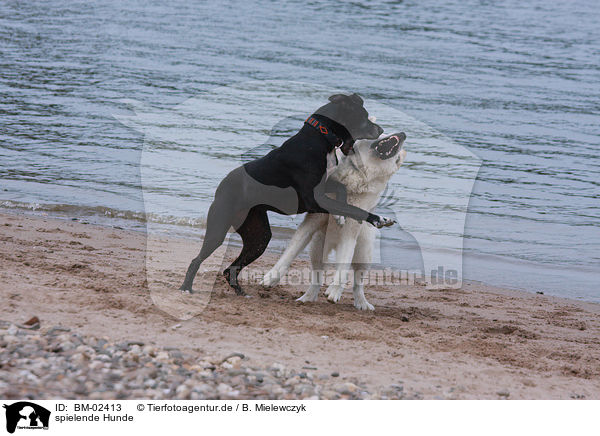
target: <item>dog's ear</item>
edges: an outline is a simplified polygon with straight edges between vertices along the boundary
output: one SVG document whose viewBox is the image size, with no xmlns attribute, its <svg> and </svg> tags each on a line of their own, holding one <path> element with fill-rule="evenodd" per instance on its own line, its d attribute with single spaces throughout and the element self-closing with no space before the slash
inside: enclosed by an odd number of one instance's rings
<svg viewBox="0 0 600 436">
<path fill-rule="evenodd" d="M 363 106 L 364 102 L 362 98 L 358 95 L 358 94 L 354 93 L 348 96 L 343 94 L 336 94 L 329 97 L 329 101 L 334 102 L 341 102 L 345 100 L 349 100 L 355 104 L 357 104 Z"/>
<path fill-rule="evenodd" d="M 341 94 L 334 94 L 336 95 L 332 95 L 327 99 L 330 101 L 335 103 L 339 103 L 348 98 L 348 96 Z"/>
<path fill-rule="evenodd" d="M 348 97 L 353 101 L 353 102 L 362 106 L 364 105 L 364 101 L 363 100 L 358 94 L 354 93 L 353 94 Z"/>
</svg>

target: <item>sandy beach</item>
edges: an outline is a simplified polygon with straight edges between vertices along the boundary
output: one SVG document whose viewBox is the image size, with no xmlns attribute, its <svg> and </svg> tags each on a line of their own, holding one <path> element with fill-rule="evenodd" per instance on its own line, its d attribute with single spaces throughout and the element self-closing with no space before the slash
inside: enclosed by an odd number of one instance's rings
<svg viewBox="0 0 600 436">
<path fill-rule="evenodd" d="M 301 304 L 293 301 L 305 291 L 303 286 L 281 285 L 267 291 L 257 285 L 245 285 L 250 298 L 237 297 L 220 278 L 204 311 L 187 321 L 178 320 L 155 306 L 149 292 L 146 271 L 146 234 L 66 220 L 4 213 L 0 215 L 0 296 L 3 307 L 2 320 L 20 324 L 35 315 L 40 319 L 41 331 L 60 325 L 84 335 L 107 338 L 112 341 L 139 341 L 161 347 L 176 347 L 191 355 L 223 357 L 235 352 L 243 353 L 252 364 L 268 366 L 275 363 L 299 370 L 309 366 L 317 376 L 339 373 L 339 380 L 358 381 L 374 392 L 401 383 L 404 391 L 426 399 L 600 399 L 600 305 L 467 283 L 461 290 L 432 291 L 420 286 L 367 286 L 365 295 L 377 310 L 367 313 L 355 310 L 349 293 L 337 304 L 327 303 L 323 296 L 317 303 Z M 165 236 L 160 240 L 187 263 L 198 247 L 198 243 Z M 269 251 L 252 266 L 263 270 L 275 263 L 276 255 Z M 185 271 L 175 270 L 165 278 L 177 288 Z"/>
</svg>

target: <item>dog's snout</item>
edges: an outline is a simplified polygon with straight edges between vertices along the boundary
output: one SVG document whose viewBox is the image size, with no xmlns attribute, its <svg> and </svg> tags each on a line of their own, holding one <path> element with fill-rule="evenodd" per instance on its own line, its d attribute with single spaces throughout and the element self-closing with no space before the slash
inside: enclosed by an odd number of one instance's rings
<svg viewBox="0 0 600 436">
<path fill-rule="evenodd" d="M 379 125 L 375 124 L 375 126 L 377 130 L 377 136 L 381 135 L 382 134 L 384 130 Z"/>
<path fill-rule="evenodd" d="M 400 140 L 402 141 L 406 140 L 406 136 L 407 137 L 405 133 L 404 132 L 400 132 L 398 136 L 399 136 Z"/>
</svg>

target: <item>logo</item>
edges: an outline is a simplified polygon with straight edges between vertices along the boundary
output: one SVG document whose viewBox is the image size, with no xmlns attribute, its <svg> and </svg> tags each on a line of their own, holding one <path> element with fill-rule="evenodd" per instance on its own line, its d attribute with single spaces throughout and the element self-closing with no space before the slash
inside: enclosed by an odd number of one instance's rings
<svg viewBox="0 0 600 436">
<path fill-rule="evenodd" d="M 11 405 L 2 405 L 6 410 L 6 428 L 9 433 L 14 433 L 16 429 L 48 429 L 51 412 L 43 407 L 31 402 L 18 402 Z"/>
</svg>

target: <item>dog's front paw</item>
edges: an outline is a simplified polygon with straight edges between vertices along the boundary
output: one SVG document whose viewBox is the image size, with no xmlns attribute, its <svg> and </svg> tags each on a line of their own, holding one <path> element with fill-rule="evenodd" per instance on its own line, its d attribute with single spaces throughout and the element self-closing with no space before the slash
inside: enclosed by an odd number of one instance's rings
<svg viewBox="0 0 600 436">
<path fill-rule="evenodd" d="M 388 227 L 391 226 L 397 222 L 393 219 L 389 218 L 371 214 L 367 219 L 368 222 L 377 228 L 380 229 L 384 227 Z"/>
<path fill-rule="evenodd" d="M 318 297 L 318 293 L 320 288 L 319 286 L 311 286 L 303 295 L 296 300 L 296 301 L 301 302 L 313 302 L 317 301 Z"/>
<path fill-rule="evenodd" d="M 340 216 L 336 215 L 335 214 L 334 219 L 338 225 L 339 226 L 341 227 L 344 226 L 345 222 L 345 218 L 344 216 Z"/>
<path fill-rule="evenodd" d="M 280 281 L 280 274 L 278 270 L 274 269 L 273 269 L 266 273 L 261 283 L 263 287 L 271 287 L 277 285 Z"/>
<path fill-rule="evenodd" d="M 331 284 L 326 291 L 327 299 L 331 302 L 337 303 L 341 298 L 343 291 L 343 287 L 339 285 Z"/>
<path fill-rule="evenodd" d="M 192 286 L 187 286 L 183 285 L 179 288 L 179 292 L 180 290 L 182 294 L 192 294 L 194 293 L 191 287 Z"/>
<path fill-rule="evenodd" d="M 374 306 L 367 301 L 367 300 L 363 298 L 364 299 L 355 299 L 354 304 L 355 307 L 359 310 L 365 310 L 374 311 Z"/>
</svg>

